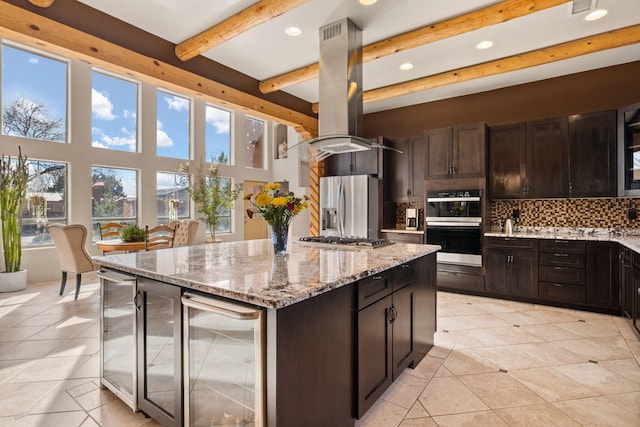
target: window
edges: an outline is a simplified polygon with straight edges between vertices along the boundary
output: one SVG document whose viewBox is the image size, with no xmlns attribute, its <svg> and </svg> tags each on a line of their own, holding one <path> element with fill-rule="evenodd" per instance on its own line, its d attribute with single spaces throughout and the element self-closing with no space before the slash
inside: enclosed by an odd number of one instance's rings
<svg viewBox="0 0 640 427">
<path fill-rule="evenodd" d="M 132 224 L 136 223 L 137 217 L 137 172 L 133 170 L 113 168 L 97 167 L 92 167 L 92 216 L 94 224 L 94 239 L 99 239 L 99 233 L 96 227 L 97 222 L 103 223 L 112 221 L 127 224 Z"/>
<path fill-rule="evenodd" d="M 92 75 L 92 146 L 108 149 L 133 152 L 137 151 L 137 114 L 138 84 L 94 71 Z"/>
<path fill-rule="evenodd" d="M 259 120 L 247 117 L 245 119 L 246 144 L 245 151 L 245 166 L 253 168 L 263 168 L 264 135 L 264 121 Z"/>
<path fill-rule="evenodd" d="M 67 137 L 67 63 L 4 44 L 2 48 L 2 134 L 58 142 L 65 142 Z"/>
<path fill-rule="evenodd" d="M 215 233 L 231 233 L 231 209 L 225 208 L 219 209 L 219 221 L 215 231 Z M 232 187 L 232 180 L 228 178 L 224 178 L 220 177 L 221 185 L 226 190 Z M 209 233 L 209 227 L 207 223 L 206 228 L 206 232 Z M 211 177 L 207 177 L 207 179 L 211 179 Z"/>
<path fill-rule="evenodd" d="M 180 219 L 189 218 L 190 214 L 189 203 L 189 199 L 186 188 L 186 184 L 188 181 L 188 175 L 162 172 L 157 172 L 157 213 L 158 223 L 168 224 L 173 214 L 172 210 L 175 210 L 175 219 Z"/>
<path fill-rule="evenodd" d="M 27 246 L 52 243 L 46 227 L 50 223 L 65 223 L 67 218 L 67 165 L 63 163 L 29 160 L 29 174 L 30 178 L 26 196 L 26 202 L 23 213 L 22 234 L 22 245 Z"/>
<path fill-rule="evenodd" d="M 231 146 L 231 138 L 230 134 L 231 122 L 231 112 L 217 108 L 207 104 L 206 109 L 206 130 L 205 134 L 206 142 L 206 160 L 221 164 L 231 164 L 231 156 L 230 152 Z"/>
<path fill-rule="evenodd" d="M 156 139 L 157 155 L 162 156 L 183 159 L 189 159 L 190 135 L 190 106 L 191 104 L 190 99 L 159 90 L 157 92 L 157 134 Z"/>
</svg>

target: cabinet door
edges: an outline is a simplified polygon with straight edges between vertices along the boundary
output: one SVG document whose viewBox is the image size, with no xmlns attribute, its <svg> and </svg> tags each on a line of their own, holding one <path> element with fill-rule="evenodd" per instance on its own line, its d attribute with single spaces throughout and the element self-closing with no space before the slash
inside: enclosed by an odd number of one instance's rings
<svg viewBox="0 0 640 427">
<path fill-rule="evenodd" d="M 146 278 L 138 278 L 138 293 L 136 297 L 138 334 L 138 408 L 165 426 L 182 426 L 182 317 L 181 313 L 180 288 Z"/>
<path fill-rule="evenodd" d="M 568 164 L 568 123 L 565 117 L 554 119 L 544 120 L 527 123 L 527 146 L 526 179 L 525 197 L 529 198 L 546 197 L 568 197 L 569 193 Z"/>
<path fill-rule="evenodd" d="M 633 318 L 633 308 L 634 294 L 635 290 L 633 284 L 632 250 L 628 248 L 620 246 L 619 249 L 619 268 L 620 278 L 619 276 L 620 289 L 622 296 L 622 314 L 628 318 Z"/>
<path fill-rule="evenodd" d="M 358 406 L 357 411 L 359 419 L 367 410 L 384 392 L 392 382 L 393 378 L 392 351 L 392 327 L 389 321 L 389 313 L 392 303 L 392 294 L 358 312 L 358 328 L 357 362 L 358 374 L 357 386 Z"/>
<path fill-rule="evenodd" d="M 509 295 L 509 275 L 510 271 L 508 262 L 510 259 L 510 251 L 496 250 L 492 249 L 490 250 L 486 250 L 485 255 L 486 259 L 485 264 L 486 268 L 485 287 L 486 292 L 489 293 L 503 295 Z"/>
<path fill-rule="evenodd" d="M 424 182 L 425 172 L 426 151 L 426 147 L 423 134 L 410 139 L 411 150 L 410 157 L 412 176 L 411 181 L 412 195 L 414 199 L 418 199 L 422 201 L 426 195 Z"/>
<path fill-rule="evenodd" d="M 570 162 L 569 166 L 570 178 L 570 197 L 591 197 L 616 196 L 617 190 L 616 161 L 616 111 L 605 111 L 596 113 L 569 116 Z"/>
<path fill-rule="evenodd" d="M 512 251 L 511 258 L 509 263 L 510 269 L 510 295 L 531 298 L 538 298 L 538 253 L 533 251 Z"/>
<path fill-rule="evenodd" d="M 617 243 L 607 242 L 587 242 L 587 258 L 586 267 L 587 271 L 586 294 L 586 304 L 592 306 L 602 308 L 618 310 L 621 308 L 619 281 L 619 271 Z"/>
<path fill-rule="evenodd" d="M 389 163 L 389 171 L 390 175 L 388 178 L 390 182 L 389 188 L 392 201 L 399 201 L 410 195 L 411 190 L 409 170 L 408 166 L 412 156 L 409 147 L 410 146 L 408 138 L 402 138 L 389 143 L 390 146 L 398 150 L 402 151 L 402 154 L 394 151 L 390 151 L 388 157 Z"/>
<path fill-rule="evenodd" d="M 352 162 L 352 153 L 344 153 L 340 154 L 335 154 L 329 157 L 325 161 L 325 168 L 326 176 L 343 176 L 351 174 Z"/>
<path fill-rule="evenodd" d="M 633 283 L 632 287 L 633 289 L 633 309 L 632 324 L 640 334 L 640 262 L 638 262 L 638 257 L 640 257 L 639 253 L 633 253 L 633 268 L 632 266 Z"/>
<path fill-rule="evenodd" d="M 376 148 L 373 148 L 368 150 L 360 151 L 352 153 L 352 161 L 351 174 L 356 175 L 378 175 L 378 167 L 379 153 L 380 149 Z"/>
<path fill-rule="evenodd" d="M 426 154 L 425 175 L 425 179 L 433 179 L 449 177 L 451 173 L 453 165 L 452 152 L 452 128 L 441 128 L 425 132 L 424 139 Z"/>
<path fill-rule="evenodd" d="M 485 177 L 485 155 L 486 139 L 485 124 L 483 123 L 455 126 L 452 131 L 452 146 L 453 174 L 457 177 Z"/>
<path fill-rule="evenodd" d="M 409 284 L 393 293 L 393 304 L 392 308 L 393 328 L 393 344 L 392 348 L 393 370 L 393 381 L 413 362 L 414 352 L 414 309 L 415 305 L 414 298 L 414 284 Z"/>
<path fill-rule="evenodd" d="M 489 194 L 492 199 L 519 198 L 523 196 L 524 191 L 526 168 L 526 128 L 525 123 L 490 128 L 489 147 Z"/>
</svg>

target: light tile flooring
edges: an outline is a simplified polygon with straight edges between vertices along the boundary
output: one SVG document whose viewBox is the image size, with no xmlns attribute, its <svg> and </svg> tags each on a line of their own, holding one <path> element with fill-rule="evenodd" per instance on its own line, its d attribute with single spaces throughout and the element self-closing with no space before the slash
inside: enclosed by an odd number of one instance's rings
<svg viewBox="0 0 640 427">
<path fill-rule="evenodd" d="M 438 329 L 435 346 L 415 370 L 408 369 L 356 425 L 360 427 L 461 426 L 640 426 L 640 343 L 624 320 L 612 316 L 440 292 L 438 296 Z M 79 300 L 73 301 L 73 285 L 63 297 L 58 297 L 58 282 L 29 285 L 24 292 L 0 294 L 0 427 L 7 426 L 157 426 L 156 422 L 132 411 L 110 392 L 99 388 L 99 288 L 97 278 L 90 274 L 85 276 Z"/>
</svg>

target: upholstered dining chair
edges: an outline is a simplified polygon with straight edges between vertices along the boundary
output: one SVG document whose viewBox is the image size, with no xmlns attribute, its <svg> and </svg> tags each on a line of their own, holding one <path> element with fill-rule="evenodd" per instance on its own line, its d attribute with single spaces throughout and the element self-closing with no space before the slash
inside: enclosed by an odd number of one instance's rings
<svg viewBox="0 0 640 427">
<path fill-rule="evenodd" d="M 174 237 L 173 243 L 173 247 L 190 246 L 194 244 L 199 226 L 200 222 L 201 221 L 185 219 L 180 221 L 173 221 L 168 225 L 171 227 L 177 226 Z"/>
<path fill-rule="evenodd" d="M 81 277 L 83 273 L 97 270 L 98 266 L 94 263 L 92 258 L 87 251 L 85 247 L 87 236 L 87 231 L 86 227 L 80 224 L 63 225 L 61 224 L 50 224 L 47 228 L 53 240 L 57 252 L 62 273 L 60 292 L 61 297 L 64 292 L 68 272 L 76 273 L 76 283 L 75 298 L 77 301 L 81 284 Z"/>
<path fill-rule="evenodd" d="M 174 247 L 173 246 L 174 238 L 176 230 L 180 225 L 171 226 L 161 224 L 153 227 L 145 226 L 146 233 L 145 244 L 145 250 L 148 251 Z"/>
</svg>

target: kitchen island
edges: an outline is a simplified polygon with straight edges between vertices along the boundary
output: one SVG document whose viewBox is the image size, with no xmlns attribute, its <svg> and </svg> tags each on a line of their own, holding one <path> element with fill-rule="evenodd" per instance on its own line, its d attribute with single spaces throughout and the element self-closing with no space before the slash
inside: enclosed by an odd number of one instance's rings
<svg viewBox="0 0 640 427">
<path fill-rule="evenodd" d="M 255 395 L 255 413 L 232 419 L 240 425 L 297 426 L 352 426 L 405 368 L 415 366 L 432 346 L 436 324 L 435 256 L 438 246 L 399 243 L 374 249 L 325 247 L 293 242 L 286 257 L 275 257 L 270 240 L 259 240 L 195 246 L 133 254 L 113 255 L 96 258 L 103 270 L 135 277 L 136 333 L 137 362 L 134 366 L 135 388 L 132 407 L 142 410 L 165 425 L 196 425 L 210 408 L 199 407 L 196 399 L 188 399 L 194 390 L 194 350 L 189 357 L 190 315 L 185 315 L 188 298 L 210 298 L 225 304 L 231 303 L 260 313 L 258 327 L 253 330 L 256 356 L 251 365 L 261 366 L 252 377 L 251 396 Z M 170 360 L 158 383 L 164 387 L 159 394 L 154 381 L 159 362 L 150 362 L 158 337 L 152 332 L 163 324 L 165 344 L 162 360 Z M 212 397 L 201 406 L 212 407 L 223 400 Z M 205 422 L 211 426 L 226 421 L 212 418 Z M 205 371 L 202 361 L 197 361 L 197 371 Z M 223 417 L 234 416 L 233 410 L 225 410 Z M 103 280 L 103 293 L 111 282 Z M 167 332 L 173 333 L 172 340 L 166 341 Z M 108 346 L 102 338 L 103 354 Z M 153 324 L 159 316 L 161 325 Z M 103 364 L 112 358 L 109 353 Z"/>
</svg>

